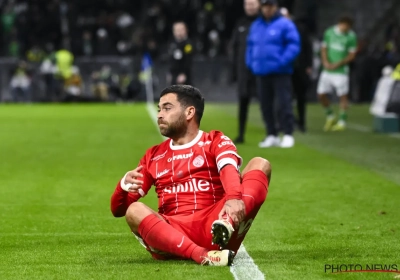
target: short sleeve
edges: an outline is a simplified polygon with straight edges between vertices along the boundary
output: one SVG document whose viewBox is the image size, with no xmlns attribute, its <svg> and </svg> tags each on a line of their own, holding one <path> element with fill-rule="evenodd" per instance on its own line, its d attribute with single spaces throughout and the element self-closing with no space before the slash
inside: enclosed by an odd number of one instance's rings
<svg viewBox="0 0 400 280">
<path fill-rule="evenodd" d="M 218 173 L 225 165 L 229 164 L 233 165 L 238 170 L 242 164 L 242 158 L 238 155 L 236 147 L 231 139 L 223 134 L 224 133 L 217 131 L 213 131 L 213 138 L 211 147 L 211 151 L 214 155 L 218 169 Z"/>
</svg>

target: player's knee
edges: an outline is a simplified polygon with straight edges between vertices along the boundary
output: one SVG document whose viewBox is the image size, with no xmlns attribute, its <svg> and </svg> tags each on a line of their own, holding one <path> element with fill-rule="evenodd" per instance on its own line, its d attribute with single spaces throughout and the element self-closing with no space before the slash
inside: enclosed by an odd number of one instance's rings
<svg viewBox="0 0 400 280">
<path fill-rule="evenodd" d="M 128 208 L 125 215 L 128 224 L 139 224 L 142 219 L 142 213 L 144 209 L 145 211 L 145 206 L 143 203 L 139 202 L 133 202 Z"/>
<path fill-rule="evenodd" d="M 261 157 L 254 157 L 249 161 L 249 165 L 252 165 L 253 168 L 250 169 L 255 170 L 259 170 L 263 172 L 269 178 L 270 178 L 272 170 L 272 169 L 271 165 L 269 161 Z"/>
</svg>

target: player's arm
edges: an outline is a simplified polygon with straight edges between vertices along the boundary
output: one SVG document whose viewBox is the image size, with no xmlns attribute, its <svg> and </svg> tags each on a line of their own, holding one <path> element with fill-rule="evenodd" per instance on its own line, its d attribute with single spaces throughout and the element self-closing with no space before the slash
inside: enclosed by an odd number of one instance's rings
<svg viewBox="0 0 400 280">
<path fill-rule="evenodd" d="M 328 70 L 332 70 L 332 66 L 328 59 L 327 51 L 327 47 L 326 46 L 322 46 L 321 49 L 321 57 L 322 63 L 324 68 Z"/>
<path fill-rule="evenodd" d="M 283 53 L 282 53 L 280 57 L 282 65 L 288 65 L 292 63 L 296 59 L 300 52 L 301 48 L 300 36 L 298 31 L 293 22 L 288 20 L 286 28 L 283 35 L 284 37 L 285 45 L 285 49 Z"/>
<path fill-rule="evenodd" d="M 349 52 L 347 56 L 342 60 L 338 62 L 333 64 L 333 68 L 338 68 L 340 67 L 348 64 L 354 60 L 356 55 L 356 54 L 355 50 L 354 52 Z"/>
<path fill-rule="evenodd" d="M 355 36 L 351 36 L 347 48 L 348 46 L 348 55 L 342 60 L 334 64 L 334 66 L 337 68 L 346 65 L 350 63 L 355 59 L 357 50 L 357 41 Z"/>
<path fill-rule="evenodd" d="M 331 64 L 328 59 L 327 50 L 328 47 L 329 35 L 328 31 L 329 30 L 325 31 L 323 40 L 321 48 L 321 57 L 322 63 L 324 68 L 328 70 L 331 70 Z"/>
<path fill-rule="evenodd" d="M 241 183 L 239 169 L 242 161 L 241 157 L 237 154 L 236 148 L 232 141 L 221 133 L 218 132 L 213 142 L 213 150 L 216 160 L 221 182 L 226 194 L 225 197 L 225 203 L 219 214 L 219 219 L 222 219 L 225 215 L 231 218 L 236 228 L 245 216 L 245 206 L 242 200 Z"/>
<path fill-rule="evenodd" d="M 130 205 L 134 202 L 138 201 L 142 197 L 144 197 L 153 184 L 153 180 L 150 174 L 146 171 L 145 166 L 145 162 L 142 160 L 137 168 L 131 171 L 127 172 L 123 178 L 119 181 L 113 194 L 111 198 L 111 211 L 115 217 L 121 217 L 125 215 L 126 211 Z"/>
<path fill-rule="evenodd" d="M 226 194 L 225 198 L 226 200 L 233 199 L 241 199 L 242 195 L 240 187 L 241 186 L 241 182 L 239 170 L 242 161 L 241 157 L 237 153 L 236 148 L 232 141 L 227 137 L 221 134 L 220 139 L 215 145 L 215 149 L 216 161 L 220 177 L 221 182 Z"/>
</svg>

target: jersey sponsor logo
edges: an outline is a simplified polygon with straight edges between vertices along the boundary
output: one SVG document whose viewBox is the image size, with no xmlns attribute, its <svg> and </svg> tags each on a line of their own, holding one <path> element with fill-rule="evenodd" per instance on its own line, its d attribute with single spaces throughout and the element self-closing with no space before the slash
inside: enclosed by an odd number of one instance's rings
<svg viewBox="0 0 400 280">
<path fill-rule="evenodd" d="M 220 148 L 224 146 L 229 145 L 235 146 L 233 142 L 231 141 L 225 141 L 221 143 L 217 146 Z"/>
<path fill-rule="evenodd" d="M 177 155 L 170 158 L 168 158 L 168 162 L 171 162 L 177 160 L 187 159 L 193 156 L 193 151 L 192 153 Z"/>
<path fill-rule="evenodd" d="M 334 50 L 341 51 L 345 51 L 345 45 L 344 45 L 340 43 L 331 43 L 329 47 Z"/>
<path fill-rule="evenodd" d="M 167 152 L 166 150 L 164 153 L 157 156 L 153 158 L 152 157 L 150 161 L 157 161 L 165 157 L 165 156 Z"/>
<path fill-rule="evenodd" d="M 181 243 L 176 246 L 179 248 L 183 245 L 183 244 L 185 236 L 183 236 L 182 239 Z"/>
<path fill-rule="evenodd" d="M 171 170 L 168 169 L 166 169 L 156 174 L 156 178 L 159 178 L 166 174 Z"/>
<path fill-rule="evenodd" d="M 204 162 L 205 162 L 204 158 L 200 155 L 198 156 L 193 160 L 193 164 L 195 167 L 199 167 L 203 166 Z"/>
<path fill-rule="evenodd" d="M 201 147 L 211 144 L 211 141 L 207 141 L 205 142 L 202 141 L 198 142 L 199 147 Z"/>
<path fill-rule="evenodd" d="M 164 193 L 170 193 L 168 194 L 176 193 L 197 192 L 205 192 L 209 190 L 210 188 L 210 184 L 208 181 L 202 180 L 198 180 L 194 178 L 189 181 L 185 182 L 184 184 L 180 183 L 176 184 L 172 186 L 168 186 L 163 189 Z"/>
</svg>

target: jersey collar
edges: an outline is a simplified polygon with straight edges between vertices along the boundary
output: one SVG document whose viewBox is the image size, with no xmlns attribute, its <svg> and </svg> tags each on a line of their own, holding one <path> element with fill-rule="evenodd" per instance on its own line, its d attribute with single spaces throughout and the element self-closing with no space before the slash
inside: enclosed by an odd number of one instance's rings
<svg viewBox="0 0 400 280">
<path fill-rule="evenodd" d="M 176 146 L 172 145 L 172 139 L 170 139 L 170 148 L 173 150 L 180 150 L 192 147 L 194 145 L 199 141 L 203 134 L 203 131 L 201 130 L 199 130 L 198 135 L 190 142 L 183 145 L 180 145 Z"/>
</svg>

